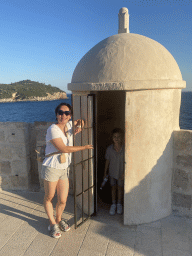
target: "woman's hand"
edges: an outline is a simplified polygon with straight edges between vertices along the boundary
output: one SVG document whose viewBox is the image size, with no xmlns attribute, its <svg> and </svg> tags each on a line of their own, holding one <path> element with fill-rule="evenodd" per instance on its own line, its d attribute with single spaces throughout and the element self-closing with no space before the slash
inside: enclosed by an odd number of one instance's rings
<svg viewBox="0 0 192 256">
<path fill-rule="evenodd" d="M 85 149 L 94 149 L 93 145 L 85 145 Z"/>
<path fill-rule="evenodd" d="M 78 127 L 77 125 L 75 128 L 75 136 L 78 132 L 79 134 L 82 130 L 81 126 Z"/>
<path fill-rule="evenodd" d="M 74 121 L 75 129 L 75 135 L 83 130 L 84 124 L 85 124 L 84 120 L 80 119 L 76 119 L 78 120 Z"/>
</svg>

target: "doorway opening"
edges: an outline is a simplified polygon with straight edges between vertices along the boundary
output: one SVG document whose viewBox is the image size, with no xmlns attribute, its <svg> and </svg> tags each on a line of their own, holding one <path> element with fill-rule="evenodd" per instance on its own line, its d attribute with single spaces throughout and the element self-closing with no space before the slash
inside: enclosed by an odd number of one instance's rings
<svg viewBox="0 0 192 256">
<path fill-rule="evenodd" d="M 75 135 L 74 145 L 79 146 L 87 144 L 94 144 L 94 150 L 89 152 L 88 151 L 76 152 L 73 161 L 73 172 L 74 200 L 75 222 L 75 229 L 82 224 L 94 214 L 100 206 L 101 201 L 107 204 L 111 204 L 111 188 L 109 184 L 105 187 L 105 193 L 101 193 L 100 186 L 104 176 L 105 158 L 105 153 L 108 146 L 112 144 L 111 135 L 114 128 L 121 128 L 124 132 L 125 128 L 125 91 L 105 91 L 103 92 L 99 92 L 92 94 L 79 94 L 73 95 L 73 107 L 75 110 L 73 116 L 73 120 L 81 119 L 85 119 L 85 126 L 81 134 Z"/>
<path fill-rule="evenodd" d="M 114 128 L 120 128 L 125 132 L 125 91 L 105 91 L 103 92 L 97 92 L 97 113 L 96 117 L 97 129 L 97 137 L 96 141 L 97 147 L 97 186 L 98 204 L 100 200 L 105 203 L 111 204 L 111 188 L 108 181 L 103 190 L 100 190 L 100 186 L 103 180 L 105 164 L 105 155 L 107 147 L 112 144 L 112 139 L 111 135 Z"/>
</svg>

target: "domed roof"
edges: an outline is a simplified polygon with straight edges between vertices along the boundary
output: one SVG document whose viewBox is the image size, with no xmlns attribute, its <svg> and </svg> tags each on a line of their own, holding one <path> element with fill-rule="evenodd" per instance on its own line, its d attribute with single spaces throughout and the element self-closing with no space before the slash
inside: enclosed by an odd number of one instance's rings
<svg viewBox="0 0 192 256">
<path fill-rule="evenodd" d="M 168 50 L 159 43 L 151 39 L 141 35 L 129 33 L 119 33 L 121 34 L 114 35 L 105 39 L 96 45 L 89 51 L 84 56 L 77 65 L 74 71 L 71 83 L 67 86 L 71 90 L 132 90 L 141 89 L 164 88 L 185 88 L 185 81 L 182 80 L 182 76 L 179 68 L 175 60 Z"/>
</svg>

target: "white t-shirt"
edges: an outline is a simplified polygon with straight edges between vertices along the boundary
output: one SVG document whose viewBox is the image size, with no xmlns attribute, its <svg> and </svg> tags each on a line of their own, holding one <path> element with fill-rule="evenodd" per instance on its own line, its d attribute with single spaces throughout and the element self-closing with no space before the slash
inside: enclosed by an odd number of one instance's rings
<svg viewBox="0 0 192 256">
<path fill-rule="evenodd" d="M 53 124 L 47 129 L 46 140 L 46 144 L 45 155 L 47 155 L 51 153 L 56 152 L 58 151 L 51 142 L 52 139 L 58 138 L 62 138 L 63 141 L 66 146 L 73 146 L 73 140 L 72 125 L 72 121 L 70 121 L 65 125 L 67 125 L 68 131 L 68 137 L 66 137 L 59 127 L 55 124 Z M 59 162 L 59 158 L 60 154 L 56 154 L 52 156 L 44 158 L 43 165 L 46 166 L 59 169 L 65 169 L 70 165 L 71 161 L 71 153 L 65 153 L 66 161 L 65 163 L 61 163 Z"/>
</svg>

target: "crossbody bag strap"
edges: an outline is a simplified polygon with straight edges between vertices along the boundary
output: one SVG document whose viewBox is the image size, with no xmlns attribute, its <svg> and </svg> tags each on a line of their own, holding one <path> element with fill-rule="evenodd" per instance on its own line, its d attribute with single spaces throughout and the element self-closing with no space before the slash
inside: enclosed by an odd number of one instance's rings
<svg viewBox="0 0 192 256">
<path fill-rule="evenodd" d="M 59 152 L 55 152 L 45 155 L 45 157 L 49 157 L 54 155 L 57 154 L 62 154 L 62 153 L 58 151 Z"/>
<path fill-rule="evenodd" d="M 54 152 L 52 153 L 51 153 L 45 156 L 46 157 L 44 158 L 49 157 L 56 154 L 60 154 L 60 159 L 59 157 L 60 161 L 59 159 L 60 163 L 65 163 L 66 161 L 65 153 L 58 152 Z"/>
</svg>

